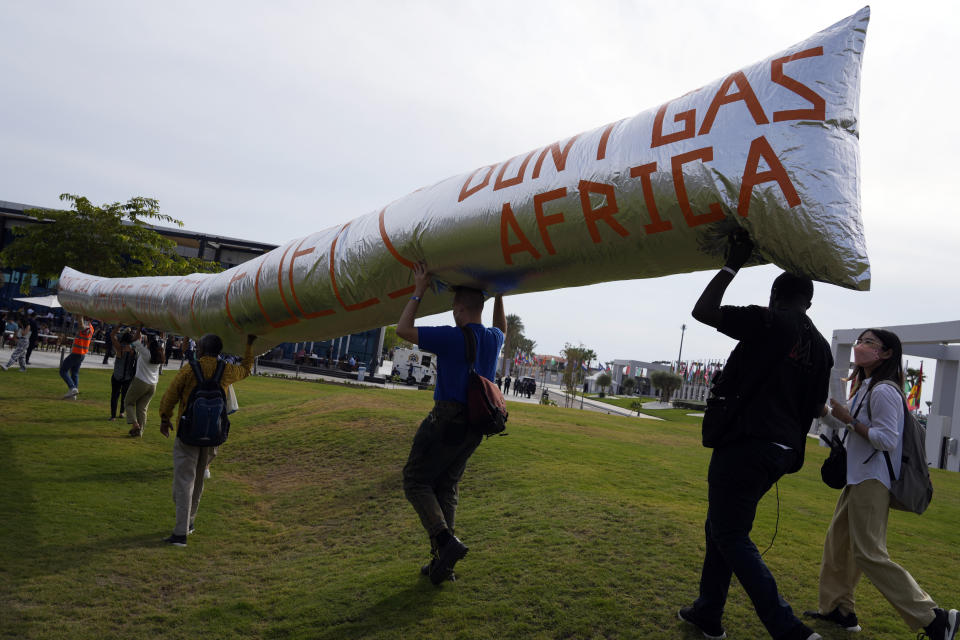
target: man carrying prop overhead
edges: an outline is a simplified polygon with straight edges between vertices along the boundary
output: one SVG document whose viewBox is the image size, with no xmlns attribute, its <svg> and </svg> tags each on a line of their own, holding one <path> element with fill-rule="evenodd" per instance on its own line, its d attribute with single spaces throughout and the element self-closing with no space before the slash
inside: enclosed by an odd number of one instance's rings
<svg viewBox="0 0 960 640">
<path fill-rule="evenodd" d="M 454 577 L 453 567 L 469 550 L 454 534 L 455 515 L 458 502 L 458 484 L 465 470 L 466 463 L 481 441 L 482 434 L 468 428 L 466 411 L 469 364 L 466 359 L 467 345 L 463 329 L 471 331 L 476 339 L 475 372 L 492 382 L 495 378 L 497 357 L 504 342 L 507 324 L 501 295 L 496 295 L 492 328 L 481 325 L 484 297 L 481 291 L 466 287 L 456 288 L 452 310 L 456 326 L 415 327 L 414 323 L 419 305 L 432 280 L 425 264 L 419 263 L 413 267 L 415 284 L 414 292 L 404 309 L 397 324 L 397 336 L 437 355 L 437 379 L 434 394 L 435 406 L 418 428 L 403 473 L 404 493 L 416 511 L 431 540 L 431 561 L 420 570 L 436 585 Z"/>
<path fill-rule="evenodd" d="M 736 575 L 771 637 L 777 640 L 815 640 L 822 637 L 803 624 L 778 592 L 776 582 L 749 536 L 759 501 L 781 476 L 802 468 L 807 434 L 813 418 L 819 414 L 827 395 L 832 358 L 828 344 L 805 313 L 811 303 L 813 288 L 812 280 L 783 272 L 772 284 L 769 306 L 721 306 L 723 295 L 736 274 L 750 257 L 754 247 L 745 230 L 732 234 L 726 265 L 709 283 L 691 313 L 698 320 L 739 341 L 712 390 L 704 423 L 704 445 L 714 448 L 708 471 L 708 510 L 705 525 L 706 548 L 697 600 L 679 611 L 679 618 L 697 627 L 708 638 L 726 638 L 721 621 L 732 575 Z"/>
</svg>

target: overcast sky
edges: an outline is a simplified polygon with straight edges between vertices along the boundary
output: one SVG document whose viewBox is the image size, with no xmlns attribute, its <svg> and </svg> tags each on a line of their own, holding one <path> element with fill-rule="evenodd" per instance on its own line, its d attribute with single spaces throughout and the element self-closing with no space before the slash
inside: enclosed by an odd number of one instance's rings
<svg viewBox="0 0 960 640">
<path fill-rule="evenodd" d="M 640 112 L 786 48 L 862 8 L 862 2 L 689 1 L 413 2 L 18 2 L 0 1 L 0 75 L 4 88 L 0 106 L 0 200 L 55 207 L 62 191 L 84 195 L 97 203 L 124 201 L 136 195 L 158 198 L 163 212 L 182 220 L 189 229 L 279 244 L 366 214 L 420 187 Z M 874 2 L 864 56 L 861 101 L 862 214 L 872 266 L 872 291 L 864 293 L 818 284 L 811 316 L 829 341 L 834 329 L 954 320 L 960 317 L 955 285 L 960 218 L 956 213 L 956 64 L 957 2 Z M 725 357 L 734 343 L 688 314 L 712 272 L 589 286 L 506 298 L 507 312 L 519 314 L 541 353 L 559 353 L 566 342 L 585 344 L 609 359 L 676 359 L 684 323 L 683 359 Z M 776 267 L 755 267 L 739 274 L 724 301 L 765 304 Z"/>
</svg>

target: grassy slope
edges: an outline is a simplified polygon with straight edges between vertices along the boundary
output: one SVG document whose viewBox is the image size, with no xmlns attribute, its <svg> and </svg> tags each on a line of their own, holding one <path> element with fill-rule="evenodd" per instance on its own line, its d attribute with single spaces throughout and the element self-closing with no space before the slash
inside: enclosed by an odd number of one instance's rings
<svg viewBox="0 0 960 640">
<path fill-rule="evenodd" d="M 431 405 L 428 393 L 367 389 L 259 378 L 237 386 L 242 409 L 218 458 L 188 548 L 169 548 L 159 542 L 173 528 L 170 443 L 159 436 L 155 399 L 144 439 L 131 440 L 123 424 L 106 422 L 109 372 L 83 371 L 79 402 L 58 401 L 63 385 L 53 370 L 0 373 L 0 450 L 6 453 L 0 482 L 0 638 L 139 638 L 199 636 L 213 638 L 698 638 L 676 621 L 675 610 L 695 597 L 701 559 L 707 451 L 699 445 L 698 420 L 667 410 L 661 422 L 511 403 L 510 436 L 484 442 L 470 462 L 462 487 L 458 532 L 472 549 L 458 569 L 460 581 L 435 589 L 416 572 L 426 557 L 426 539 L 400 488 L 400 474 L 414 430 Z M 786 597 L 798 610 L 814 606 L 821 543 L 837 494 L 820 484 L 817 471 L 825 451 L 810 443 L 806 468 L 780 482 L 781 517 L 775 545 L 766 557 Z M 955 517 L 960 500 L 960 476 L 935 471 L 936 498 L 924 517 L 893 513 L 888 542 L 893 554 L 934 597 L 953 607 L 960 581 L 949 568 L 960 539 Z M 858 606 L 866 638 L 907 637 L 906 627 L 866 580 L 859 589 Z M 761 638 L 765 636 L 741 589 L 733 587 L 725 623 L 732 638 Z M 760 504 L 754 536 L 762 550 L 773 535 L 778 503 L 773 492 Z"/>
</svg>

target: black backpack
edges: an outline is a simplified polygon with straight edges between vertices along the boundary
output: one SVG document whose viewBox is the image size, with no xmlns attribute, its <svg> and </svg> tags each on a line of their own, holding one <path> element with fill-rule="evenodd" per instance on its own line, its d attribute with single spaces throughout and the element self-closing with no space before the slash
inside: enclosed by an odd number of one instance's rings
<svg viewBox="0 0 960 640">
<path fill-rule="evenodd" d="M 204 378 L 202 370 L 198 362 L 191 358 L 190 363 L 197 381 L 196 385 L 191 392 L 179 422 L 177 436 L 184 444 L 202 447 L 219 446 L 227 440 L 230 425 L 226 407 L 226 397 L 220 384 L 225 364 L 222 360 L 218 361 L 216 370 L 211 378 Z"/>
<path fill-rule="evenodd" d="M 498 435 L 504 435 L 505 425 L 508 415 L 502 393 L 496 384 L 476 372 L 475 367 L 476 354 L 477 350 L 476 337 L 471 329 L 461 326 L 465 341 L 465 354 L 469 367 L 467 393 L 467 420 L 469 428 L 473 431 L 486 436 Z"/>
</svg>

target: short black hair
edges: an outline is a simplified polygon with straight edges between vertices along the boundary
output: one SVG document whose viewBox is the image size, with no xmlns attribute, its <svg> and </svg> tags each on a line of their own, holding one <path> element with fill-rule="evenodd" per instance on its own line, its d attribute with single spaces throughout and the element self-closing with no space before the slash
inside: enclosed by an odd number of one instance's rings
<svg viewBox="0 0 960 640">
<path fill-rule="evenodd" d="M 810 278 L 803 276 L 799 276 L 788 272 L 784 272 L 774 280 L 771 290 L 771 298 L 776 300 L 787 301 L 798 299 L 808 304 L 812 301 L 813 291 L 813 283 Z"/>
<path fill-rule="evenodd" d="M 472 311 L 482 312 L 485 300 L 485 297 L 482 291 L 471 287 L 463 286 L 458 286 L 455 290 L 454 302 L 462 304 Z"/>
<path fill-rule="evenodd" d="M 209 333 L 202 336 L 199 341 L 200 349 L 203 356 L 219 356 L 222 351 L 223 345 L 221 338 L 215 334 Z"/>
</svg>

